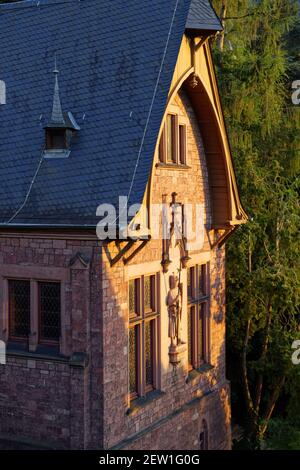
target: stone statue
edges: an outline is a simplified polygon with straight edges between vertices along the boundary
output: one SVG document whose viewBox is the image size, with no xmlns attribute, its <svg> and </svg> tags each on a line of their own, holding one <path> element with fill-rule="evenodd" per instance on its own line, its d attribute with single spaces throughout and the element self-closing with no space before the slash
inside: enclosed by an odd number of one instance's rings
<svg viewBox="0 0 300 470">
<path fill-rule="evenodd" d="M 178 277 L 173 274 L 169 276 L 169 291 L 167 295 L 167 301 L 169 320 L 169 336 L 171 339 L 171 348 L 182 344 L 181 337 L 181 327 L 182 305 L 182 285 L 179 281 Z"/>
</svg>

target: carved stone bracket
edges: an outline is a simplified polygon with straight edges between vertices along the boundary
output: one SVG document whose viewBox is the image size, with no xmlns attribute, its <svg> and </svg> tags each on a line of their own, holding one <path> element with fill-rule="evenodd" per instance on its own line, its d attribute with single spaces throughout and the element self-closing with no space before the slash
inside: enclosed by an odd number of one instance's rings
<svg viewBox="0 0 300 470">
<path fill-rule="evenodd" d="M 173 366 L 175 368 L 179 365 L 183 356 L 185 355 L 187 348 L 186 344 L 182 344 L 173 346 L 175 345 L 169 347 L 169 360 L 170 362 Z"/>
</svg>

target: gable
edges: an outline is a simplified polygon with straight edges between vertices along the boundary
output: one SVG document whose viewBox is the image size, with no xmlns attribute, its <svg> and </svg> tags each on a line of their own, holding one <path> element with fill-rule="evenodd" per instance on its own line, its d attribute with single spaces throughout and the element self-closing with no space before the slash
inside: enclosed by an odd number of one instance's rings
<svg viewBox="0 0 300 470">
<path fill-rule="evenodd" d="M 247 216 L 242 206 L 239 195 L 230 147 L 226 130 L 209 44 L 208 40 L 204 38 L 191 38 L 185 35 L 182 42 L 169 93 L 168 102 L 160 131 L 160 137 L 163 129 L 163 123 L 168 112 L 168 107 L 180 89 L 184 89 L 190 100 L 197 117 L 198 125 L 202 136 L 209 178 L 209 183 L 212 217 L 212 227 L 216 229 L 227 229 L 243 223 L 247 220 Z M 152 187 L 150 183 L 148 191 L 152 192 Z"/>
<path fill-rule="evenodd" d="M 117 206 L 119 195 L 129 196 L 129 204 L 141 202 L 145 192 L 161 122 L 181 42 L 187 21 L 192 22 L 193 14 L 188 15 L 191 2 L 186 0 L 152 1 L 131 0 L 125 4 L 120 0 L 110 1 L 44 0 L 28 1 L 0 6 L 1 58 L 1 80 L 6 83 L 6 104 L 1 106 L 0 127 L 1 138 L 0 155 L 0 222 L 2 226 L 15 225 L 70 227 L 94 227 L 97 223 L 96 210 L 99 204 L 108 203 Z M 60 96 L 64 112 L 71 112 L 80 127 L 80 132 L 73 143 L 70 156 L 66 159 L 43 159 L 44 139 L 44 128 L 51 115 L 54 82 L 53 71 L 55 54 L 59 71 Z M 206 0 L 192 1 L 198 27 L 205 27 L 199 20 L 210 22 L 207 12 L 208 4 Z"/>
</svg>

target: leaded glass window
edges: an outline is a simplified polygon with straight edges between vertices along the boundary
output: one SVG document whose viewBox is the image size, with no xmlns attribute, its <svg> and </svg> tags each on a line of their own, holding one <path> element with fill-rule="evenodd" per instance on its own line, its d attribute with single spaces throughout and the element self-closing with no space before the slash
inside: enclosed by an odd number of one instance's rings
<svg viewBox="0 0 300 470">
<path fill-rule="evenodd" d="M 191 308 L 188 308 L 188 318 L 187 316 L 188 324 L 188 360 L 189 368 L 191 369 L 193 366 L 193 307 L 189 307 Z"/>
<path fill-rule="evenodd" d="M 198 323 L 198 347 L 199 363 L 202 363 L 204 359 L 204 345 L 205 341 L 204 336 L 205 331 L 204 327 L 205 309 L 205 304 L 203 303 L 199 305 L 198 312 L 198 316 L 199 314 Z"/>
<path fill-rule="evenodd" d="M 202 265 L 198 267 L 198 298 L 203 297 L 206 293 L 205 285 L 206 283 L 206 266 L 204 265 Z"/>
<path fill-rule="evenodd" d="M 129 281 L 129 384 L 130 399 L 134 399 L 139 395 L 143 396 L 152 390 L 157 387 L 156 373 L 157 369 L 158 347 L 158 324 L 159 316 L 158 307 L 157 274 L 144 276 Z M 137 302 L 140 306 L 140 310 L 138 315 L 134 315 L 136 308 L 136 299 L 141 299 Z M 138 288 L 142 292 L 141 296 L 134 294 Z"/>
<path fill-rule="evenodd" d="M 209 296 L 207 292 L 207 288 L 208 264 L 204 265 L 197 265 L 189 268 L 188 271 L 187 287 L 188 307 L 188 359 L 189 369 L 200 367 L 202 363 L 208 360 L 208 328 Z"/>
<path fill-rule="evenodd" d="M 146 387 L 153 387 L 154 364 L 153 347 L 153 329 L 154 325 L 152 321 L 145 323 L 145 361 L 146 383 Z"/>
<path fill-rule="evenodd" d="M 155 276 L 151 275 L 153 276 L 145 276 L 144 279 L 144 309 L 145 313 L 147 313 L 155 311 L 155 281 Z"/>
<path fill-rule="evenodd" d="M 137 349 L 138 329 L 138 325 L 129 329 L 129 390 L 131 395 L 137 395 L 138 391 L 137 372 Z"/>
<path fill-rule="evenodd" d="M 139 300 L 140 298 L 139 293 L 139 289 L 140 283 L 139 279 L 134 279 L 129 281 L 129 310 L 130 316 L 134 316 L 139 314 Z"/>
<path fill-rule="evenodd" d="M 194 271 L 195 271 L 194 267 L 192 267 L 187 269 L 187 291 L 188 299 L 190 300 L 193 298 L 194 294 L 193 290 L 194 282 Z"/>
<path fill-rule="evenodd" d="M 21 280 L 9 280 L 9 316 L 10 320 L 9 325 L 9 332 L 11 338 L 25 338 L 29 336 L 30 330 L 30 282 Z"/>
<path fill-rule="evenodd" d="M 39 307 L 40 329 L 40 341 L 53 342 L 58 342 L 60 335 L 60 304 L 61 306 L 60 297 L 60 283 L 50 282 L 39 282 Z"/>
</svg>

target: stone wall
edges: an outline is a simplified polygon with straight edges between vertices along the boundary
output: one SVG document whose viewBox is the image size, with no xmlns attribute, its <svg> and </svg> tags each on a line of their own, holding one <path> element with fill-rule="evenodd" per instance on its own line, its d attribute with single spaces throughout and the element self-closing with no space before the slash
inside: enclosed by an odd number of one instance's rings
<svg viewBox="0 0 300 470">
<path fill-rule="evenodd" d="M 210 358 L 208 366 L 192 375 L 188 373 L 187 352 L 175 372 L 169 363 L 167 326 L 166 287 L 168 279 L 161 270 L 162 241 L 153 239 L 125 266 L 121 258 L 114 266 L 110 266 L 109 257 L 117 255 L 120 249 L 112 243 L 102 250 L 101 244 L 95 240 L 95 234 L 12 234 L 2 233 L 0 237 L 0 300 L 1 316 L 0 335 L 3 340 L 7 334 L 2 316 L 5 308 L 4 281 L 11 276 L 38 280 L 61 275 L 62 289 L 62 334 L 61 355 L 16 350 L 8 345 L 6 366 L 0 366 L 0 439 L 14 438 L 38 446 L 49 446 L 57 448 L 198 449 L 203 420 L 207 422 L 210 449 L 230 448 L 230 418 L 229 389 L 225 374 L 225 251 L 212 244 L 216 235 L 210 227 L 210 205 L 209 184 L 202 141 L 195 116 L 188 99 L 183 92 L 171 104 L 187 122 L 188 150 L 187 168 L 180 169 L 155 166 L 152 175 L 151 201 L 161 203 L 164 194 L 170 202 L 172 192 L 176 191 L 178 201 L 185 204 L 204 203 L 204 217 L 205 237 L 203 246 L 190 250 L 191 263 L 209 262 L 211 291 L 210 300 Z M 128 280 L 136 273 L 147 273 L 159 272 L 160 286 L 159 383 L 156 391 L 137 403 L 130 403 L 128 393 Z M 187 336 L 187 299 L 184 293 L 183 306 L 183 339 Z M 186 269 L 182 274 L 182 281 L 186 290 Z"/>
<path fill-rule="evenodd" d="M 62 355 L 53 350 L 29 352 L 27 347 L 22 348 L 7 342 L 7 365 L 0 365 L 0 436 L 7 438 L 11 437 L 35 445 L 70 448 L 102 447 L 102 405 L 101 394 L 102 374 L 101 353 L 102 349 L 101 296 L 101 248 L 98 241 L 56 238 L 57 234 L 37 236 L 11 234 L 6 236 L 3 233 L 0 239 L 1 311 L 1 329 L 3 340 L 5 335 L 3 329 L 3 314 L 5 310 L 4 285 L 5 279 L 13 273 L 15 278 L 41 280 L 57 278 L 62 284 L 62 334 L 64 342 Z"/>
<path fill-rule="evenodd" d="M 225 375 L 225 255 L 224 248 L 211 248 L 210 242 L 214 239 L 214 233 L 210 229 L 210 209 L 209 186 L 203 146 L 195 115 L 185 94 L 181 92 L 172 103 L 172 108 L 188 120 L 188 156 L 186 169 L 167 168 L 159 165 L 154 167 L 153 174 L 151 201 L 155 203 L 161 203 L 164 194 L 170 203 L 173 190 L 177 192 L 177 201 L 186 204 L 204 203 L 205 238 L 203 246 L 189 253 L 191 257 L 190 264 L 203 260 L 209 260 L 211 289 L 210 310 L 210 367 L 190 378 L 187 367 L 187 353 L 176 372 L 169 363 L 168 351 L 169 341 L 167 333 L 167 309 L 165 303 L 168 279 L 161 271 L 162 240 L 152 240 L 124 267 L 122 260 L 111 268 L 107 256 L 103 256 L 104 384 L 104 447 L 108 448 L 177 449 L 198 449 L 199 429 L 204 418 L 207 422 L 210 436 L 210 448 L 230 448 L 230 421 L 229 390 Z M 145 274 L 160 272 L 161 299 L 160 326 L 160 385 L 158 391 L 147 398 L 137 406 L 129 401 L 128 390 L 128 279 L 140 273 Z M 186 316 L 186 298 L 184 295 L 183 328 L 186 340 L 187 331 Z M 186 289 L 186 269 L 182 274 L 182 280 Z M 169 432 L 178 428 L 178 432 L 174 431 L 171 438 Z"/>
</svg>

